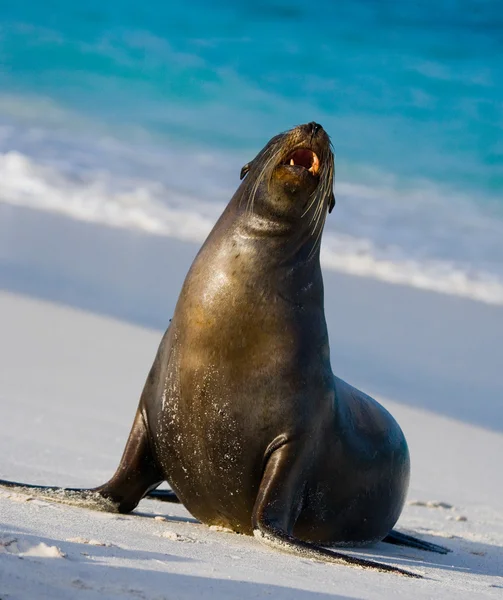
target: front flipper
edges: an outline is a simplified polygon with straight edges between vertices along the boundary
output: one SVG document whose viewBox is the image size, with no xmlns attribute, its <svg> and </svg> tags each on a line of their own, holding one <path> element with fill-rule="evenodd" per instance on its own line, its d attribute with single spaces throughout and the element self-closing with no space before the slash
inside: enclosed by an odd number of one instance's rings
<svg viewBox="0 0 503 600">
<path fill-rule="evenodd" d="M 273 443 L 270 447 L 275 448 L 268 458 L 253 512 L 252 521 L 254 535 L 264 543 L 280 550 L 308 558 L 388 572 L 421 579 L 420 575 L 385 564 L 357 558 L 329 550 L 315 544 L 297 539 L 292 534 L 295 523 L 302 509 L 303 495 L 306 482 L 306 472 L 309 467 L 302 459 L 302 450 L 291 442 L 283 441 L 282 445 Z"/>
<path fill-rule="evenodd" d="M 163 482 L 164 478 L 153 455 L 149 439 L 149 434 L 140 407 L 138 410 L 119 465 L 113 477 L 106 483 L 92 491 L 97 492 L 105 498 L 113 502 L 119 512 L 124 513 L 131 512 L 145 495 Z"/>
<path fill-rule="evenodd" d="M 415 548 L 436 553 L 446 554 L 452 551 L 445 547 L 435 544 L 427 542 L 406 534 L 404 534 L 393 529 L 383 540 L 383 542 L 396 545 Z"/>
</svg>

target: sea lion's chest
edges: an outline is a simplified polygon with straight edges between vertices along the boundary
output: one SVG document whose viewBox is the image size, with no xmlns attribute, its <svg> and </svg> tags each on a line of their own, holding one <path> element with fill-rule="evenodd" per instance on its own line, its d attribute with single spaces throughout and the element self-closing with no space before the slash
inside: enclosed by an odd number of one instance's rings
<svg viewBox="0 0 503 600">
<path fill-rule="evenodd" d="M 171 482 L 188 505 L 201 496 L 201 490 L 211 487 L 213 493 L 202 504 L 218 503 L 221 493 L 223 505 L 241 489 L 240 499 L 248 504 L 255 495 L 262 471 L 265 452 L 271 441 L 281 434 L 295 435 L 309 425 L 310 418 L 316 419 L 317 401 L 327 396 L 325 388 L 333 384 L 328 359 L 328 345 L 323 310 L 291 300 L 280 272 L 273 273 L 260 264 L 254 269 L 237 259 L 210 265 L 207 256 L 203 271 L 195 264 L 181 294 L 171 325 L 170 346 L 166 353 L 161 398 L 162 407 L 156 421 L 160 451 L 172 476 Z M 188 508 L 198 516 L 199 501 Z"/>
</svg>

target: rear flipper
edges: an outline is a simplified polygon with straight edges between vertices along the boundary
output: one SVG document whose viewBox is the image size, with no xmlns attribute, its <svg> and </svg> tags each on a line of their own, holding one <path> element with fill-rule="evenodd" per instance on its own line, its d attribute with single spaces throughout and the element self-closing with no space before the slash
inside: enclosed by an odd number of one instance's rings
<svg viewBox="0 0 503 600">
<path fill-rule="evenodd" d="M 144 496 L 147 498 L 159 501 L 173 503 L 181 503 L 180 499 L 176 495 L 172 490 L 154 490 L 149 492 Z"/>
<path fill-rule="evenodd" d="M 385 564 L 345 555 L 295 538 L 292 533 L 296 521 L 302 507 L 302 498 L 305 485 L 305 472 L 306 466 L 302 464 L 302 450 L 290 443 L 279 439 L 276 445 L 273 441 L 274 449 L 268 459 L 253 512 L 252 523 L 255 537 L 274 548 L 307 558 L 388 572 L 421 579 L 420 575 Z"/>
<path fill-rule="evenodd" d="M 0 480 L 0 486 L 19 489 L 20 492 L 24 492 L 47 498 L 58 502 L 111 512 L 127 513 L 133 510 L 145 494 L 154 489 L 164 480 L 151 451 L 147 428 L 140 410 L 138 410 L 118 468 L 114 475 L 107 483 L 94 489 L 76 488 L 61 488 L 53 486 L 43 486 Z"/>
<path fill-rule="evenodd" d="M 406 534 L 404 534 L 393 529 L 383 540 L 383 542 L 396 545 L 415 548 L 436 553 L 446 554 L 452 551 L 445 547 L 435 544 L 427 542 Z"/>
</svg>

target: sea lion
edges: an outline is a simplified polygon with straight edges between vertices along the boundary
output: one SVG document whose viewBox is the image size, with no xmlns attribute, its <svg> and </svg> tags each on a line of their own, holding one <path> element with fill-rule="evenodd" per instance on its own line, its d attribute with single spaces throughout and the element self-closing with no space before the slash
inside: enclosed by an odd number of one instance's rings
<svg viewBox="0 0 503 600">
<path fill-rule="evenodd" d="M 335 376 L 331 368 L 319 251 L 326 215 L 334 206 L 333 183 L 334 160 L 329 137 L 318 123 L 308 123 L 274 137 L 241 172 L 242 182 L 196 257 L 184 282 L 169 328 L 162 339 L 139 402 L 134 422 L 118 469 L 108 482 L 93 490 L 121 512 L 131 512 L 143 497 L 166 480 L 187 509 L 202 522 L 254 535 L 268 545 L 307 557 L 416 576 L 401 569 L 335 552 L 325 546 L 360 546 L 381 540 L 444 553 L 444 548 L 392 531 L 404 505 L 409 481 L 409 453 L 404 435 L 395 420 L 379 403 Z"/>
</svg>

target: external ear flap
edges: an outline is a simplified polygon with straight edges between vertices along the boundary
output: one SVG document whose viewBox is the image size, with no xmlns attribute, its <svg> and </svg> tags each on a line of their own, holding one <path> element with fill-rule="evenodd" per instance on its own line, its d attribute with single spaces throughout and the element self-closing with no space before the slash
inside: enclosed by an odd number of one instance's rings
<svg viewBox="0 0 503 600">
<path fill-rule="evenodd" d="M 246 164 L 242 167 L 240 174 L 240 180 L 241 180 L 246 176 L 249 171 L 251 166 L 251 162 Z"/>
<path fill-rule="evenodd" d="M 334 191 L 332 191 L 329 196 L 329 213 L 331 213 L 335 205 L 335 196 L 333 192 Z"/>
</svg>

